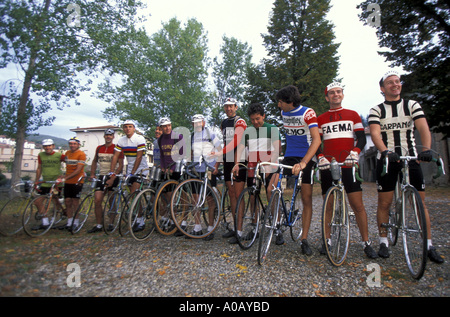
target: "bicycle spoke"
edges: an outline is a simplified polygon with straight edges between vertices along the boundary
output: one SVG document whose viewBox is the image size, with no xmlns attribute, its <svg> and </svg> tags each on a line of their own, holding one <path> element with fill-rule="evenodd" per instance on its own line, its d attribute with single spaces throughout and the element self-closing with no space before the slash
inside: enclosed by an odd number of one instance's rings
<svg viewBox="0 0 450 317">
<path fill-rule="evenodd" d="M 411 274 L 416 279 L 420 279 L 423 275 L 425 269 L 427 257 L 427 234 L 424 210 L 423 205 L 418 192 L 414 188 L 410 187 L 404 191 L 404 212 L 402 233 L 404 246 L 404 251 L 407 264 Z"/>
</svg>

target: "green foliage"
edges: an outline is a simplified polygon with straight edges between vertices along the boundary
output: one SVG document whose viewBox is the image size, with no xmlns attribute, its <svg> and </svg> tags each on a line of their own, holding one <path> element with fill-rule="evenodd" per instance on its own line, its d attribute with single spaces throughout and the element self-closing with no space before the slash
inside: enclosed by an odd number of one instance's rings
<svg viewBox="0 0 450 317">
<path fill-rule="evenodd" d="M 29 1 L 3 0 L 0 5 L 0 45 L 2 54 L 0 56 L 0 67 L 3 68 L 10 64 L 14 64 L 22 71 L 23 85 L 17 106 L 15 128 L 17 147 L 15 154 L 13 170 L 13 182 L 19 179 L 25 136 L 29 128 L 28 121 L 33 119 L 29 110 L 31 97 L 33 109 L 50 110 L 50 104 L 55 104 L 60 109 L 73 103 L 78 104 L 77 99 L 81 92 L 89 89 L 93 79 L 88 76 L 95 70 L 106 68 L 104 51 L 125 37 L 140 19 L 136 17 L 137 9 L 144 7 L 140 1 L 120 0 L 111 1 L 69 0 L 60 0 L 56 1 L 46 0 Z M 88 77 L 78 76 L 82 73 Z"/>
<path fill-rule="evenodd" d="M 330 7 L 328 0 L 318 0 L 314 1 L 302 0 L 275 0 L 268 28 L 268 33 L 263 35 L 264 43 L 269 57 L 263 61 L 263 65 L 250 70 L 249 77 L 252 88 L 248 91 L 247 98 L 253 102 L 259 101 L 267 104 L 268 111 L 273 119 L 279 117 L 279 111 L 275 103 L 274 96 L 279 89 L 288 85 L 294 85 L 299 88 L 303 100 L 302 104 L 312 108 L 318 113 L 324 112 L 327 108 L 323 93 L 325 87 L 336 78 L 339 65 L 337 54 L 338 44 L 332 43 L 335 38 L 332 24 L 325 19 Z"/>
<path fill-rule="evenodd" d="M 207 102 L 208 93 L 205 89 L 208 63 L 207 52 L 207 39 L 202 25 L 194 19 L 189 20 L 183 28 L 177 19 L 172 19 L 167 23 L 163 24 L 163 29 L 150 37 L 143 31 L 137 32 L 127 39 L 130 50 L 125 53 L 120 47 L 111 47 L 107 52 L 107 56 L 110 63 L 111 73 L 122 78 L 122 82 L 118 84 L 110 80 L 101 85 L 99 97 L 114 104 L 105 110 L 105 114 L 111 118 L 117 117 L 121 120 L 130 119 L 137 121 L 142 129 L 149 130 L 151 136 L 160 118 L 165 116 L 170 117 L 173 127 L 182 126 L 191 127 L 191 117 L 197 113 L 204 113 Z"/>
<path fill-rule="evenodd" d="M 2 103 L 0 103 L 1 108 L 0 110 L 3 120 L 0 120 L 0 133 L 14 139 L 17 137 L 17 124 L 20 120 L 21 125 L 25 126 L 26 131 L 26 135 L 28 135 L 42 126 L 50 126 L 55 118 L 52 116 L 44 118 L 43 114 L 47 112 L 51 107 L 48 102 L 42 102 L 35 105 L 32 100 L 27 101 L 24 117 L 19 117 L 17 116 L 20 97 L 16 90 L 16 88 L 12 82 L 10 84 L 8 96 L 4 98 Z"/>
<path fill-rule="evenodd" d="M 357 6 L 361 9 L 360 19 L 367 24 L 368 13 L 367 6 L 371 3 L 379 4 L 381 11 L 381 24 L 377 31 L 379 46 L 388 49 L 378 52 L 390 62 L 392 66 L 402 66 L 408 74 L 402 76 L 403 86 L 403 94 L 405 98 L 417 100 L 425 110 L 430 126 L 435 126 L 437 130 L 449 135 L 450 99 L 449 89 L 450 85 L 450 4 L 446 1 L 395 0 L 368 0 Z"/>
<path fill-rule="evenodd" d="M 215 57 L 214 60 L 213 71 L 214 81 L 217 91 L 215 102 L 211 111 L 211 125 L 219 126 L 221 122 L 225 117 L 223 106 L 224 100 L 228 97 L 234 98 L 239 102 L 238 115 L 245 118 L 247 117 L 244 104 L 245 100 L 244 97 L 245 93 L 248 88 L 248 71 L 253 65 L 251 61 L 252 57 L 251 47 L 247 43 L 243 43 L 235 38 L 223 36 L 223 43 L 220 50 L 221 58 Z"/>
</svg>

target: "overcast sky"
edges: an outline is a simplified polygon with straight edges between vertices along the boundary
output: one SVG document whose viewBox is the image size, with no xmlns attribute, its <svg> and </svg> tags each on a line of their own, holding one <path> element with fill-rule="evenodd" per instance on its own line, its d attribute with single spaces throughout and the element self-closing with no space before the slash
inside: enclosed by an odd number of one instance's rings
<svg viewBox="0 0 450 317">
<path fill-rule="evenodd" d="M 266 33 L 270 14 L 274 0 L 230 0 L 226 1 L 206 0 L 172 0 L 168 1 L 154 0 L 148 0 L 147 8 L 144 13 L 149 17 L 145 26 L 149 35 L 159 31 L 162 27 L 162 23 L 168 21 L 174 17 L 183 22 L 191 18 L 196 18 L 208 33 L 208 37 L 210 50 L 208 56 L 212 58 L 219 55 L 223 35 L 234 37 L 243 42 L 247 42 L 252 48 L 254 63 L 258 63 L 265 55 L 265 50 L 260 33 Z M 345 85 L 343 106 L 356 111 L 364 116 L 368 114 L 370 108 L 383 100 L 378 87 L 378 81 L 389 68 L 389 64 L 384 62 L 384 58 L 377 54 L 378 48 L 375 28 L 365 26 L 359 21 L 356 6 L 363 0 L 331 0 L 332 6 L 328 18 L 335 26 L 336 42 L 341 43 L 339 51 L 340 62 L 339 76 Z M 90 93 L 85 93 L 80 100 L 82 105 L 52 111 L 51 114 L 56 116 L 53 126 L 41 128 L 38 133 L 68 138 L 75 134 L 69 130 L 78 127 L 87 127 L 100 126 L 110 124 L 103 118 L 102 111 L 107 105 L 103 101 L 90 97 Z M 10 68 L 6 70 L 0 70 L 0 94 L 4 94 L 4 82 L 9 79 L 19 77 L 15 68 Z"/>
</svg>

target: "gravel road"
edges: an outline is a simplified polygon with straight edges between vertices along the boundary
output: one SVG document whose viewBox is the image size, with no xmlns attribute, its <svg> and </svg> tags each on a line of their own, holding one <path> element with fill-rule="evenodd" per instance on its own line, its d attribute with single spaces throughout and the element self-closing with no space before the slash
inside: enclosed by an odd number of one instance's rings
<svg viewBox="0 0 450 317">
<path fill-rule="evenodd" d="M 255 246 L 245 252 L 236 245 L 231 245 L 217 232 L 214 240 L 206 241 L 154 234 L 150 240 L 140 243 L 129 237 L 107 236 L 102 233 L 90 235 L 84 233 L 74 236 L 70 234 L 52 231 L 42 238 L 32 239 L 22 234 L 12 237 L 0 237 L 0 296 L 29 297 L 39 296 L 102 297 L 215 297 L 386 297 L 396 296 L 439 297 L 449 297 L 449 262 L 450 256 L 449 219 L 448 210 L 450 205 L 449 188 L 429 188 L 427 202 L 432 216 L 433 243 L 447 261 L 440 265 L 428 262 L 425 274 L 419 282 L 410 277 L 400 245 L 395 246 L 389 259 L 367 259 L 363 252 L 356 223 L 351 224 L 352 236 L 350 250 L 345 263 L 338 268 L 331 265 L 325 256 L 318 254 L 321 243 L 320 223 L 321 197 L 317 193 L 314 197 L 314 216 L 309 241 L 314 253 L 311 257 L 302 255 L 299 244 L 285 237 L 286 243 L 281 246 L 272 245 L 267 263 L 260 267 L 257 262 L 257 250 Z M 374 184 L 366 183 L 364 187 L 364 201 L 368 212 L 370 237 L 376 244 L 375 248 L 378 252 L 378 236 L 376 230 L 376 192 Z M 378 284 L 371 278 L 378 271 L 381 278 Z M 79 281 L 80 285 L 71 285 Z"/>
</svg>

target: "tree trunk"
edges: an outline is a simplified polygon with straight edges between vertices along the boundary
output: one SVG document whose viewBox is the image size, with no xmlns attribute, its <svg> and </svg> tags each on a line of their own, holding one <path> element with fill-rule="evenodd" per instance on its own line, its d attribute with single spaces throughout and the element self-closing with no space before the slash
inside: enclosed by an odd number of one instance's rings
<svg viewBox="0 0 450 317">
<path fill-rule="evenodd" d="M 25 139 L 28 119 L 26 116 L 26 109 L 29 97 L 32 81 L 34 77 L 37 55 L 42 32 L 40 29 L 36 34 L 35 43 L 31 52 L 28 68 L 25 75 L 25 79 L 17 112 L 17 125 L 16 142 L 14 158 L 12 169 L 11 185 L 19 181 L 21 177 L 21 172 Z M 46 0 L 46 1 L 42 16 L 45 20 L 51 1 L 52 0 Z"/>
</svg>

